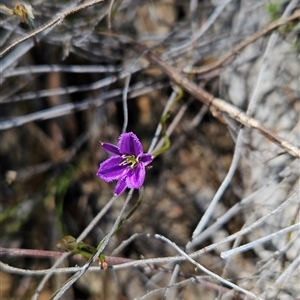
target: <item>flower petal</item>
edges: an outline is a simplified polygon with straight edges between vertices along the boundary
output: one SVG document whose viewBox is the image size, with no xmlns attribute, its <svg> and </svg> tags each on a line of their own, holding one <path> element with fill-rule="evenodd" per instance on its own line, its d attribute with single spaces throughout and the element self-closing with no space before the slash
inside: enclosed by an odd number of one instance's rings
<svg viewBox="0 0 300 300">
<path fill-rule="evenodd" d="M 141 188 L 144 182 L 146 170 L 145 172 L 145 166 L 143 162 L 140 162 L 136 167 L 135 169 L 131 169 L 128 173 L 126 182 L 128 187 L 137 189 Z"/>
<path fill-rule="evenodd" d="M 143 148 L 141 143 L 137 137 L 133 132 L 128 132 L 130 133 L 124 133 L 120 135 L 118 146 L 119 146 L 119 150 L 121 154 L 126 154 L 133 155 L 136 157 L 139 155 L 143 153 Z"/>
<path fill-rule="evenodd" d="M 146 165 L 150 164 L 153 160 L 153 156 L 151 154 L 145 153 L 139 156 L 139 161 L 144 163 L 144 165 Z"/>
<path fill-rule="evenodd" d="M 123 178 L 118 181 L 116 187 L 115 185 L 114 193 L 115 195 L 119 195 L 124 192 L 127 186 L 126 181 L 126 177 Z"/>
<path fill-rule="evenodd" d="M 119 156 L 113 156 L 108 159 L 102 163 L 101 163 L 96 175 L 107 182 L 110 182 L 114 180 L 118 180 L 126 175 L 126 174 L 130 169 L 126 166 L 120 165 L 123 159 Z"/>
<path fill-rule="evenodd" d="M 121 155 L 117 146 L 110 143 L 101 143 L 101 145 L 105 151 L 111 155 L 118 155 L 122 156 Z"/>
</svg>

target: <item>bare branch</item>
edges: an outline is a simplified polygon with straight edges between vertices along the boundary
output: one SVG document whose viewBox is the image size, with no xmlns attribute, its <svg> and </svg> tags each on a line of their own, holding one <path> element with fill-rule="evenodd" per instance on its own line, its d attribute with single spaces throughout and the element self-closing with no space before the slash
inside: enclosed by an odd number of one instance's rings
<svg viewBox="0 0 300 300">
<path fill-rule="evenodd" d="M 243 111 L 221 99 L 216 98 L 198 86 L 193 82 L 179 73 L 176 69 L 160 59 L 144 45 L 137 43 L 132 41 L 134 49 L 139 53 L 144 54 L 148 58 L 150 62 L 156 65 L 175 82 L 179 85 L 198 100 L 205 104 L 207 106 L 212 107 L 216 110 L 227 114 L 241 124 L 249 128 L 253 129 L 257 131 L 264 136 L 269 140 L 274 143 L 275 143 L 284 150 L 291 155 L 295 157 L 300 158 L 300 149 L 290 143 L 284 139 L 278 136 L 268 129 L 266 128 L 253 118 L 246 115 Z"/>
<path fill-rule="evenodd" d="M 191 69 L 186 68 L 182 71 L 189 74 L 203 74 L 214 70 L 225 65 L 225 63 L 229 61 L 247 46 L 255 41 L 260 38 L 268 34 L 273 31 L 279 27 L 296 20 L 300 18 L 300 10 L 297 10 L 290 16 L 284 19 L 281 19 L 271 24 L 267 27 L 244 40 L 236 46 L 235 46 L 233 50 L 227 53 L 214 62 L 210 64 L 200 67 L 195 67 Z"/>
<path fill-rule="evenodd" d="M 4 56 L 4 55 L 17 45 L 33 37 L 57 23 L 61 23 L 64 19 L 65 17 L 88 7 L 93 6 L 97 4 L 106 1 L 104 0 L 96 0 L 88 2 L 87 2 L 69 10 L 65 12 L 57 14 L 57 16 L 44 25 L 38 28 L 29 34 L 24 37 L 19 39 L 6 48 L 1 52 L 0 53 L 0 57 Z"/>
</svg>

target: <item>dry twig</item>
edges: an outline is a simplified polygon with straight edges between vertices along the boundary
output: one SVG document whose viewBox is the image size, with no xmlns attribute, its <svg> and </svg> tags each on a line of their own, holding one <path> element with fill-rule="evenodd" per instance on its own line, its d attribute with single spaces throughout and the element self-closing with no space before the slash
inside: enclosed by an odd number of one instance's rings
<svg viewBox="0 0 300 300">
<path fill-rule="evenodd" d="M 4 55 L 17 45 L 23 42 L 24 41 L 36 36 L 38 34 L 49 28 L 55 24 L 57 23 L 61 23 L 68 15 L 74 14 L 74 13 L 89 7 L 105 1 L 106 0 L 96 0 L 88 2 L 82 4 L 63 13 L 57 14 L 57 16 L 44 25 L 38 28 L 22 38 L 19 39 L 6 48 L 0 53 L 0 57 L 4 56 Z"/>
<path fill-rule="evenodd" d="M 296 10 L 292 15 L 284 19 L 281 19 L 271 24 L 267 27 L 260 31 L 252 35 L 234 47 L 233 50 L 227 53 L 212 63 L 207 65 L 190 69 L 187 68 L 182 71 L 189 74 L 198 74 L 198 75 L 210 72 L 222 66 L 236 55 L 243 49 L 250 44 L 254 42 L 258 39 L 268 34 L 273 31 L 279 27 L 284 25 L 290 22 L 300 19 L 300 10 Z"/>
<path fill-rule="evenodd" d="M 249 116 L 241 110 L 234 106 L 221 99 L 215 97 L 198 86 L 193 82 L 179 73 L 176 69 L 160 59 L 159 57 L 152 52 L 145 46 L 136 42 L 132 41 L 133 45 L 133 49 L 137 52 L 146 56 L 152 64 L 154 64 L 160 68 L 168 77 L 198 100 L 207 106 L 211 107 L 217 111 L 228 114 L 232 118 L 241 124 L 249 128 L 253 129 L 257 131 L 264 136 L 269 140 L 274 143 L 275 143 L 284 150 L 291 155 L 295 157 L 300 158 L 300 149 L 290 143 L 284 139 L 278 136 L 270 130 L 265 127 L 253 118 Z"/>
</svg>

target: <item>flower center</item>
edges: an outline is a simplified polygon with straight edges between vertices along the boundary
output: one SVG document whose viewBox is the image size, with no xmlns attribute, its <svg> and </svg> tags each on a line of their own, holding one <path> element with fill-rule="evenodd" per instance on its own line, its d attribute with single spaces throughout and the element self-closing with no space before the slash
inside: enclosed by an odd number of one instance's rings
<svg viewBox="0 0 300 300">
<path fill-rule="evenodd" d="M 133 155 L 128 155 L 124 154 L 123 156 L 122 154 L 123 161 L 119 164 L 122 166 L 128 166 L 132 169 L 133 169 L 138 165 L 139 161 L 138 157 L 136 157 Z"/>
</svg>

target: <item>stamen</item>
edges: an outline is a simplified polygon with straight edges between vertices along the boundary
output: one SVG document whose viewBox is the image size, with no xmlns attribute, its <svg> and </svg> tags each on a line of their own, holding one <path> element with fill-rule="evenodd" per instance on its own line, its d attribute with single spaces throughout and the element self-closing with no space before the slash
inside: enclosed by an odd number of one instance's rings
<svg viewBox="0 0 300 300">
<path fill-rule="evenodd" d="M 123 161 L 118 165 L 123 166 L 127 166 L 127 165 L 132 169 L 133 169 L 137 166 L 139 162 L 139 158 L 134 156 L 135 155 L 128 155 L 124 154 L 122 155 Z"/>
</svg>

